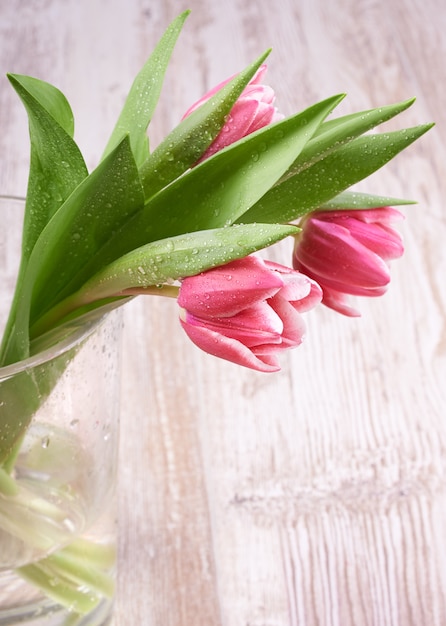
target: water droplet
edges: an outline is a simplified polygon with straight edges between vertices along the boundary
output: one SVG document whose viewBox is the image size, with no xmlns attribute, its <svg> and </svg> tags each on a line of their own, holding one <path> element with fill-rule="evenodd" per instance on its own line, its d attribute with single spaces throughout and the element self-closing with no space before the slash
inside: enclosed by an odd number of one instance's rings
<svg viewBox="0 0 446 626">
<path fill-rule="evenodd" d="M 76 527 L 74 523 L 71 519 L 67 518 L 65 518 L 62 523 L 69 532 L 73 533 L 76 531 Z"/>
<path fill-rule="evenodd" d="M 49 444 L 50 444 L 50 440 L 49 436 L 44 436 L 46 437 L 42 438 L 41 443 L 42 448 L 48 448 Z"/>
</svg>

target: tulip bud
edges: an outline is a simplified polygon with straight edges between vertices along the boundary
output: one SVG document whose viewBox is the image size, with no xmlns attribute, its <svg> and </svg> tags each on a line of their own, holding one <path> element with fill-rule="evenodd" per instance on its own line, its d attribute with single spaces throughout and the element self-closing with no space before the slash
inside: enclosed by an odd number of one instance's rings
<svg viewBox="0 0 446 626">
<path fill-rule="evenodd" d="M 322 287 L 323 295 L 322 302 L 327 306 L 347 316 L 360 316 L 359 312 L 348 304 L 345 295 L 370 296 L 380 296 L 386 292 L 390 280 L 389 261 L 403 255 L 403 245 L 401 236 L 388 224 L 403 217 L 399 211 L 390 207 L 381 207 L 372 209 L 332 211 L 315 211 L 305 218 L 302 223 L 302 231 L 296 238 L 293 257 L 293 267 L 313 278 Z"/>
<path fill-rule="evenodd" d="M 202 156 L 199 162 L 211 156 L 223 148 L 259 129 L 283 118 L 274 105 L 275 97 L 274 92 L 271 87 L 259 84 L 267 69 L 267 65 L 262 65 L 256 73 L 233 106 L 220 132 Z M 184 115 L 183 119 L 193 111 L 205 102 L 232 79 L 229 78 L 212 89 L 193 105 L 188 110 Z"/>
<path fill-rule="evenodd" d="M 190 339 L 204 351 L 227 360 L 259 371 L 270 372 L 280 369 L 275 353 L 286 348 L 296 347 L 302 342 L 305 332 L 305 323 L 300 313 L 309 310 L 321 301 L 322 292 L 316 283 L 301 273 L 278 264 L 263 260 L 255 256 L 249 256 L 182 280 L 178 300 L 181 324 Z"/>
</svg>

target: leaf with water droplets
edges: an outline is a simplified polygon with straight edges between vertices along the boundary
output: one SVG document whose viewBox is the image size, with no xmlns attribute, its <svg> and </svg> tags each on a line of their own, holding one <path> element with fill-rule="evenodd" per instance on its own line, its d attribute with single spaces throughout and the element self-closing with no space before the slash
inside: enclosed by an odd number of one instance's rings
<svg viewBox="0 0 446 626">
<path fill-rule="evenodd" d="M 8 78 L 22 101 L 28 113 L 31 145 L 30 170 L 28 184 L 23 238 L 24 260 L 28 258 L 38 236 L 49 220 L 59 207 L 88 174 L 84 160 L 72 137 L 74 125 L 71 109 L 64 95 L 56 88 L 48 83 L 31 77 L 9 73 Z"/>
<path fill-rule="evenodd" d="M 16 289 L 8 320 L 4 331 L 0 357 L 0 362 L 5 363 L 5 359 L 19 360 L 25 358 L 29 352 L 25 334 L 24 341 L 15 342 L 11 337 L 14 332 L 16 312 L 23 287 L 23 281 L 29 257 L 38 238 L 52 217 L 77 186 L 84 180 L 88 173 L 82 156 L 72 137 L 73 129 L 73 118 L 71 109 L 63 94 L 56 88 L 45 82 L 31 77 L 9 74 L 8 78 L 22 101 L 28 113 L 31 146 L 30 165 L 23 230 L 21 263 L 16 283 Z M 16 345 L 12 351 L 12 344 Z"/>
<path fill-rule="evenodd" d="M 409 108 L 416 99 L 413 98 L 399 103 L 359 112 L 324 121 L 317 130 L 283 178 L 288 178 L 320 160 L 344 144 L 356 138 L 380 124 L 389 120 Z"/>
<path fill-rule="evenodd" d="M 143 194 L 128 137 L 123 141 L 76 189 L 49 222 L 40 235 L 33 249 L 23 281 L 23 287 L 16 318 L 15 333 L 8 345 L 6 355 L 10 359 L 28 343 L 29 327 L 50 308 L 69 294 L 74 292 L 101 267 L 99 252 L 112 235 L 143 206 Z M 80 235 L 73 243 L 73 236 Z"/>
<path fill-rule="evenodd" d="M 307 110 L 264 128 L 227 147 L 188 172 L 151 198 L 140 211 L 120 229 L 100 251 L 106 265 L 115 258 L 150 242 L 188 233 L 222 227 L 231 224 L 265 194 L 285 172 L 322 121 L 344 96 L 336 95 L 312 106 Z M 259 159 L 253 160 L 252 154 L 258 155 Z"/>
<path fill-rule="evenodd" d="M 126 295 L 125 290 L 143 290 L 148 287 L 154 287 L 184 277 L 194 275 L 216 266 L 225 264 L 237 258 L 241 258 L 275 243 L 284 238 L 297 233 L 300 229 L 291 225 L 267 224 L 250 224 L 190 233 L 148 244 L 130 252 L 103 269 L 86 283 L 80 290 L 49 312 L 47 319 L 49 325 L 62 320 L 68 315 L 72 318 L 75 308 L 85 315 L 86 305 L 112 297 L 119 297 Z"/>
<path fill-rule="evenodd" d="M 141 169 L 141 177 L 146 197 L 149 198 L 181 175 L 199 159 L 215 138 L 225 123 L 227 115 L 242 92 L 270 51 L 268 50 L 230 81 L 207 101 L 200 106 L 178 124 L 161 143 L 146 160 Z"/>
<path fill-rule="evenodd" d="M 324 158 L 281 182 L 270 190 L 248 211 L 239 219 L 245 223 L 262 221 L 271 223 L 290 221 L 318 208 L 354 184 L 362 180 L 383 166 L 399 153 L 431 128 L 433 124 L 426 124 L 407 129 L 386 133 L 366 135 L 357 138 L 333 151 Z"/>
<path fill-rule="evenodd" d="M 113 150 L 122 140 L 127 133 L 130 137 L 130 142 L 137 166 L 141 166 L 149 155 L 148 145 L 147 130 L 160 95 L 162 85 L 171 55 L 183 25 L 190 11 L 184 11 L 168 27 L 155 49 L 136 77 L 128 94 L 123 108 L 104 152 L 103 158 Z"/>
<path fill-rule="evenodd" d="M 415 202 L 411 200 L 397 198 L 385 196 L 379 196 L 371 194 L 349 191 L 344 191 L 329 200 L 328 202 L 321 204 L 319 208 L 325 210 L 354 209 L 366 209 L 389 206 L 405 205 L 414 204 Z"/>
<path fill-rule="evenodd" d="M 77 289 L 94 273 L 101 267 L 101 262 L 97 260 L 97 254 L 114 233 L 143 207 L 143 194 L 136 166 L 127 136 L 117 147 L 76 190 L 44 231 L 39 239 L 35 255 L 34 289 L 31 316 L 31 321 L 56 302 Z M 79 234 L 75 242 L 71 245 L 70 240 Z"/>
</svg>

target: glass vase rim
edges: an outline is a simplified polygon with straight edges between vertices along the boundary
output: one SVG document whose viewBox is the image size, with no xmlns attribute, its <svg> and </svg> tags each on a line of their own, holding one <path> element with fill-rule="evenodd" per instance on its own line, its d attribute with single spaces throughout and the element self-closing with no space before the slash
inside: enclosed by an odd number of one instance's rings
<svg viewBox="0 0 446 626">
<path fill-rule="evenodd" d="M 57 340 L 48 347 L 35 353 L 24 359 L 0 367 L 0 383 L 5 380 L 27 370 L 31 370 L 50 361 L 67 352 L 89 337 L 101 323 L 106 314 L 97 319 L 80 325 L 72 326 L 72 330 L 69 330 L 61 339 Z"/>
</svg>

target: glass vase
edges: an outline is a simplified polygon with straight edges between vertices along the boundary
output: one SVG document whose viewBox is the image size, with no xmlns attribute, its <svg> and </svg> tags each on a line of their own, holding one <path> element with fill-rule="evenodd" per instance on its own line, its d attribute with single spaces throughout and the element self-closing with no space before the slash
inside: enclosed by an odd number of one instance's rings
<svg viewBox="0 0 446 626">
<path fill-rule="evenodd" d="M 115 310 L 100 318 L 65 328 L 55 336 L 49 336 L 30 358 L 0 369 L 0 626 L 99 626 L 105 624 L 110 616 L 114 596 L 116 552 L 116 504 L 115 499 L 119 422 L 121 313 Z M 23 202 L 0 197 L 0 209 L 4 224 L 8 225 L 0 235 L 0 275 L 3 292 L 0 322 L 3 327 L 14 287 L 18 253 L 14 246 L 20 239 Z"/>
</svg>

